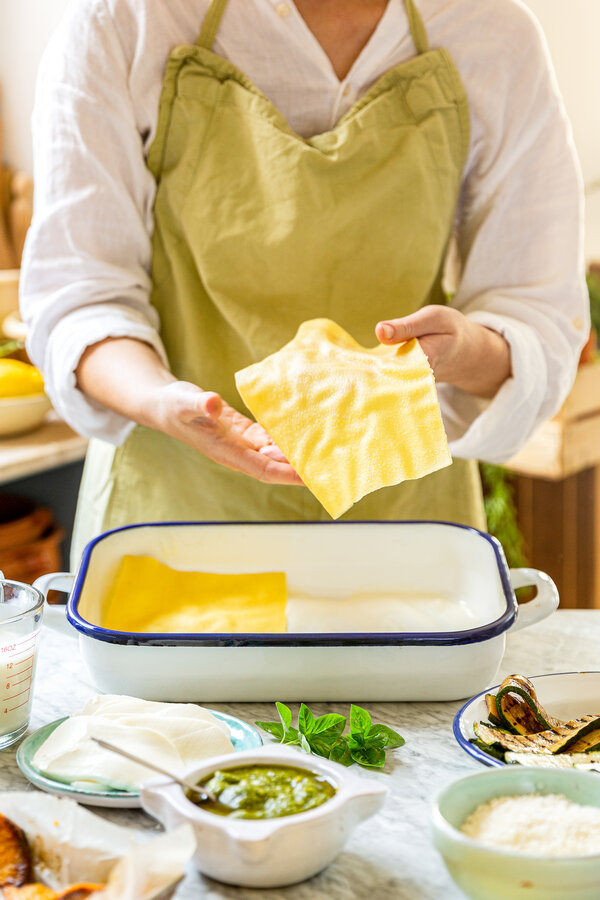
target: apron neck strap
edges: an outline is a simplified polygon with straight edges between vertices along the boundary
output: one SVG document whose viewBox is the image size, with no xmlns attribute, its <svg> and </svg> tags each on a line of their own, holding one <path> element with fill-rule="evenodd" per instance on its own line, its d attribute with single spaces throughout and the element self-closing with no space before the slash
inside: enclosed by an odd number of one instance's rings
<svg viewBox="0 0 600 900">
<path fill-rule="evenodd" d="M 421 16 L 415 4 L 414 0 L 405 0 L 405 6 L 408 18 L 410 28 L 414 44 L 418 54 L 426 53 L 429 49 L 429 42 L 426 30 Z"/>
<path fill-rule="evenodd" d="M 210 6 L 204 18 L 199 36 L 197 41 L 197 45 L 206 49 L 211 50 L 217 34 L 223 14 L 227 5 L 228 0 L 211 0 Z"/>
<path fill-rule="evenodd" d="M 200 34 L 197 41 L 197 45 L 210 50 L 214 43 L 228 0 L 212 0 L 203 22 Z M 412 37 L 418 54 L 426 53 L 429 49 L 429 43 L 427 33 L 421 16 L 413 0 L 404 0 Z"/>
</svg>

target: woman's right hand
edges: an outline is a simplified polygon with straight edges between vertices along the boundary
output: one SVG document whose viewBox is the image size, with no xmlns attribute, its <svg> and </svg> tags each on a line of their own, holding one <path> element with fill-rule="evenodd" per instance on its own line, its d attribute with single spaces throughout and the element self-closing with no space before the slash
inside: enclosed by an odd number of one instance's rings
<svg viewBox="0 0 600 900">
<path fill-rule="evenodd" d="M 301 479 L 261 426 L 232 408 L 216 393 L 203 390 L 194 384 L 177 380 L 165 366 L 153 348 L 144 342 L 129 338 L 108 338 L 87 348 L 80 361 L 76 373 L 78 387 L 91 398 L 141 425 L 155 429 L 182 441 L 223 466 L 246 474 L 264 483 L 302 485 Z"/>
<path fill-rule="evenodd" d="M 152 426 L 184 442 L 225 467 L 242 472 L 262 482 L 278 484 L 302 484 L 301 479 L 263 428 L 230 406 L 216 393 L 202 390 L 194 384 L 180 381 L 175 381 L 157 389 L 154 395 L 147 399 L 153 408 L 149 416 Z"/>
</svg>

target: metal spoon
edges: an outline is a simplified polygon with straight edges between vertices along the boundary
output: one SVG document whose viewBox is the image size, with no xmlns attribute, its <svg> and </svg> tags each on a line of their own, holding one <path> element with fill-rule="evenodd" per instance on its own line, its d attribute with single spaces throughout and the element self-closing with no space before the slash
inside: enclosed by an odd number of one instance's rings
<svg viewBox="0 0 600 900">
<path fill-rule="evenodd" d="M 190 792 L 197 796 L 197 802 L 212 801 L 210 802 L 219 803 L 217 796 L 204 788 L 200 789 L 194 784 L 173 774 L 152 762 L 141 758 L 117 746 L 96 737 L 91 737 L 92 740 L 105 749 L 111 751 L 143 766 L 158 772 L 166 776 Z"/>
</svg>

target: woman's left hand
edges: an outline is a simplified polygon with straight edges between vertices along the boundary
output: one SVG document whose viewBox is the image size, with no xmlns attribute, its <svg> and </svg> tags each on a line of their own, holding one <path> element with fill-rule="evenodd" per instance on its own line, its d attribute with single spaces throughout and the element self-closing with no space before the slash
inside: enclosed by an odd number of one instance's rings
<svg viewBox="0 0 600 900">
<path fill-rule="evenodd" d="M 509 345 L 499 333 L 469 320 L 458 310 L 441 305 L 428 305 L 403 318 L 382 321 L 377 324 L 375 331 L 378 340 L 383 344 L 390 345 L 417 338 L 429 362 L 437 382 L 451 384 L 471 394 L 488 399 L 492 398 L 511 373 L 511 358 Z"/>
</svg>

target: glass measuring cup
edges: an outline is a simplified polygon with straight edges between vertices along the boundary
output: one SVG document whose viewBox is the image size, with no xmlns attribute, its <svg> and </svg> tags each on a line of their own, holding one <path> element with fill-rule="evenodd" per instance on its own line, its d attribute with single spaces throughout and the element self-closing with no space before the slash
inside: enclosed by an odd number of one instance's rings
<svg viewBox="0 0 600 900">
<path fill-rule="evenodd" d="M 18 740 L 28 727 L 32 703 L 34 674 L 43 610 L 44 598 L 40 591 L 26 584 L 5 579 L 0 571 L 0 750 Z"/>
</svg>

